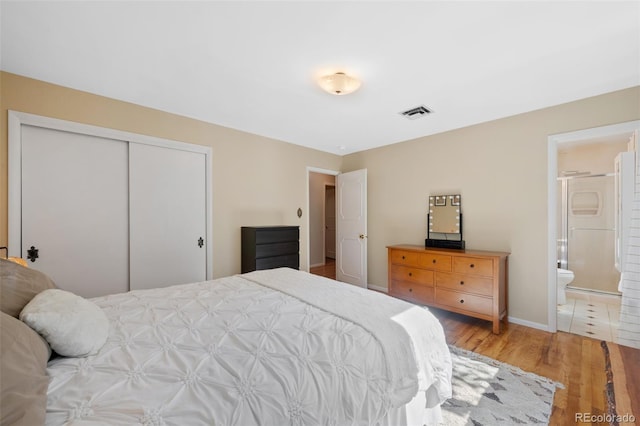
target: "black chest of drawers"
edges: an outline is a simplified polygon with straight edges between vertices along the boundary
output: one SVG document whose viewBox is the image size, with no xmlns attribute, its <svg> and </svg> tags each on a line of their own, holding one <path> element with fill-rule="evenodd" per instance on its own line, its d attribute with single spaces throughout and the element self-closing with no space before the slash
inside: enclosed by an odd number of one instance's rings
<svg viewBox="0 0 640 426">
<path fill-rule="evenodd" d="M 244 273 L 256 270 L 271 269 L 281 267 L 287 267 L 299 269 L 299 226 L 259 226 L 257 227 L 241 227 L 241 245 L 242 249 L 241 260 L 241 271 Z"/>
</svg>

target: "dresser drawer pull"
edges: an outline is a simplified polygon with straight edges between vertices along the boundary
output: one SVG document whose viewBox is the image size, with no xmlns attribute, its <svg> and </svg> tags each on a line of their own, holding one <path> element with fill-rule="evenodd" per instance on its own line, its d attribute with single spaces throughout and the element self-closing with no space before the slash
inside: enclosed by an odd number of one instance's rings
<svg viewBox="0 0 640 426">
<path fill-rule="evenodd" d="M 436 259 L 433 259 L 432 262 L 434 265 L 436 263 Z"/>
<path fill-rule="evenodd" d="M 476 266 L 474 264 L 470 264 L 470 268 L 474 268 Z"/>
<path fill-rule="evenodd" d="M 405 258 L 404 254 L 402 257 L 403 261 Z"/>
<path fill-rule="evenodd" d="M 464 285 L 464 281 L 460 281 L 460 285 Z"/>
<path fill-rule="evenodd" d="M 462 305 L 464 303 L 464 299 L 461 299 L 460 302 Z"/>
<path fill-rule="evenodd" d="M 412 272 L 410 272 L 407 274 L 411 277 L 412 276 Z"/>
<path fill-rule="evenodd" d="M 409 288 L 409 292 L 412 292 L 412 288 Z"/>
</svg>

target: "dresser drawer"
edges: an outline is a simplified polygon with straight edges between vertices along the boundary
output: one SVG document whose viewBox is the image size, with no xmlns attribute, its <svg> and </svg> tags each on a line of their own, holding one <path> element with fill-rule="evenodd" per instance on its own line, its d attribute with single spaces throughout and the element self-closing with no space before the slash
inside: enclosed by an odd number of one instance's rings
<svg viewBox="0 0 640 426">
<path fill-rule="evenodd" d="M 264 228 L 257 228 L 255 232 L 255 244 L 259 244 L 274 243 L 288 241 L 299 241 L 299 227 L 266 227 Z"/>
<path fill-rule="evenodd" d="M 454 258 L 453 265 L 453 272 L 493 277 L 494 274 L 493 267 L 493 261 L 490 259 L 475 258 L 471 257 L 458 256 Z"/>
<path fill-rule="evenodd" d="M 435 303 L 443 305 L 465 310 L 484 315 L 491 315 L 492 309 L 492 298 L 490 298 L 438 288 L 436 294 Z"/>
<path fill-rule="evenodd" d="M 404 281 L 400 281 L 392 280 L 391 285 L 391 295 L 404 299 L 407 299 L 419 303 L 429 304 L 434 302 L 434 288 Z"/>
<path fill-rule="evenodd" d="M 395 264 L 414 266 L 418 266 L 419 253 L 415 252 L 398 250 L 391 250 L 391 262 Z"/>
<path fill-rule="evenodd" d="M 420 254 L 419 263 L 420 266 L 434 270 L 451 272 L 452 259 L 451 256 L 437 254 L 427 253 Z"/>
<path fill-rule="evenodd" d="M 434 281 L 434 275 L 433 271 L 426 270 L 422 269 L 399 265 L 392 265 L 391 274 L 391 278 L 394 280 L 399 280 L 412 282 L 421 284 L 423 285 L 432 286 Z"/>
<path fill-rule="evenodd" d="M 268 244 L 257 244 L 255 247 L 255 258 L 261 258 L 268 257 L 285 255 L 290 254 L 298 254 L 299 250 L 299 241 L 291 241 L 289 242 L 284 242 Z"/>
<path fill-rule="evenodd" d="M 471 293 L 489 296 L 492 296 L 493 292 L 493 279 L 466 274 L 467 275 L 453 273 L 437 272 L 435 278 L 436 286 L 440 288 L 446 288 Z"/>
<path fill-rule="evenodd" d="M 289 267 L 295 269 L 299 269 L 299 254 L 290 254 L 288 255 L 260 258 L 255 260 L 256 270 L 260 270 L 277 268 L 282 267 Z"/>
</svg>

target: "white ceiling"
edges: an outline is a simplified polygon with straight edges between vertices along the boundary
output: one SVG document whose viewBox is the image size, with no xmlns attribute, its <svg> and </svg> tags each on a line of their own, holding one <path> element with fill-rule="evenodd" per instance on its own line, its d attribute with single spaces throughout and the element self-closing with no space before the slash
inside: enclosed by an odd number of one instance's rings
<svg viewBox="0 0 640 426">
<path fill-rule="evenodd" d="M 633 86 L 640 85 L 640 1 L 471 2 L 445 1 L 299 1 L 99 2 L 95 1 L 41 2 L 1 0 L 1 70 L 10 72 L 341 155 L 420 137 Z M 324 93 L 314 82 L 321 74 L 343 70 L 363 80 L 360 91 L 343 97 Z M 429 107 L 435 113 L 413 121 L 402 117 L 399 112 L 421 105 Z"/>
</svg>

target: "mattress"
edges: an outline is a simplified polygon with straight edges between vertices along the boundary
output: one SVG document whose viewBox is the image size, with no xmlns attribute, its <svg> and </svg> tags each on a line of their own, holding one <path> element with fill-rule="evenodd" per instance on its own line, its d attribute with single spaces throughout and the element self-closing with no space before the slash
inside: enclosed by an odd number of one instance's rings
<svg viewBox="0 0 640 426">
<path fill-rule="evenodd" d="M 52 425 L 68 424 L 217 425 L 390 425 L 424 423 L 451 394 L 451 360 L 440 323 L 428 310 L 381 294 L 287 268 L 227 277 L 205 282 L 118 294 L 91 299 L 105 312 L 110 322 L 108 341 L 97 354 L 84 358 L 53 358 L 48 365 L 49 383 L 46 423 Z"/>
</svg>

